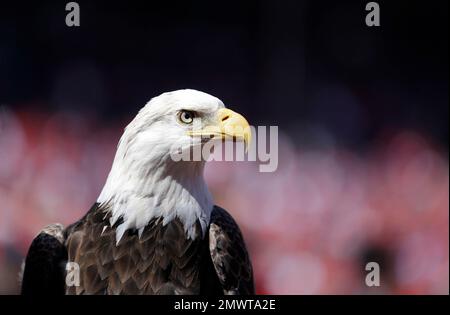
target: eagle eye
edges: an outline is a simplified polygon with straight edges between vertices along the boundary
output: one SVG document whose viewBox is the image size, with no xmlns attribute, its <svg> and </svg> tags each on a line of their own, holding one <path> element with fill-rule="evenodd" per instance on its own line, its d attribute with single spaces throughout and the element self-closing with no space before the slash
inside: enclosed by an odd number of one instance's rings
<svg viewBox="0 0 450 315">
<path fill-rule="evenodd" d="M 186 124 L 191 124 L 193 121 L 196 115 L 195 116 L 195 112 L 186 110 L 181 110 L 178 115 L 178 119 L 181 123 Z"/>
</svg>

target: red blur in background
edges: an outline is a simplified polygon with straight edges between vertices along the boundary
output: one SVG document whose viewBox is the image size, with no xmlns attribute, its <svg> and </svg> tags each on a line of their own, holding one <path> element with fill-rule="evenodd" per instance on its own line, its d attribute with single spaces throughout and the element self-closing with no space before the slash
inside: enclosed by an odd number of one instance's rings
<svg viewBox="0 0 450 315">
<path fill-rule="evenodd" d="M 408 130 L 399 130 L 379 137 L 364 154 L 333 146 L 322 149 L 304 149 L 295 145 L 295 140 L 280 133 L 278 169 L 272 173 L 259 173 L 257 162 L 211 162 L 207 164 L 205 176 L 217 204 L 227 209 L 235 218 L 242 230 L 253 262 L 257 292 L 263 294 L 449 294 L 449 180 L 448 157 L 441 149 L 419 134 Z M 97 124 L 77 115 L 64 113 L 13 112 L 3 108 L 0 118 L 0 294 L 19 293 L 18 275 L 21 263 L 34 236 L 47 224 L 57 222 L 67 225 L 80 218 L 96 200 L 110 169 L 117 143 L 125 124 Z M 365 265 L 371 261 L 379 262 L 381 287 L 367 287 Z"/>
</svg>

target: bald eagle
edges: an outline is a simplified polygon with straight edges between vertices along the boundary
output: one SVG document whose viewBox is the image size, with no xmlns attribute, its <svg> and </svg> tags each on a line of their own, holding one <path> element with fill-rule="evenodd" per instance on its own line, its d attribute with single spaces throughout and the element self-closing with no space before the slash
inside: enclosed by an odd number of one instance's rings
<svg viewBox="0 0 450 315">
<path fill-rule="evenodd" d="M 80 220 L 64 228 L 61 224 L 52 224 L 43 229 L 31 243 L 25 262 L 22 283 L 22 294 L 236 294 L 254 294 L 254 287 L 252 267 L 240 229 L 230 214 L 225 210 L 214 204 L 203 177 L 204 159 L 197 161 L 174 160 L 171 154 L 174 148 L 191 148 L 195 146 L 202 146 L 212 140 L 250 141 L 249 125 L 244 117 L 226 108 L 221 100 L 203 92 L 186 89 L 161 94 L 148 102 L 126 128 L 119 142 L 113 164 L 104 186 L 96 202 Z M 68 262 L 75 263 L 79 268 L 79 282 L 72 285 L 67 285 L 66 268 Z M 194 121 L 201 121 L 196 128 Z"/>
</svg>

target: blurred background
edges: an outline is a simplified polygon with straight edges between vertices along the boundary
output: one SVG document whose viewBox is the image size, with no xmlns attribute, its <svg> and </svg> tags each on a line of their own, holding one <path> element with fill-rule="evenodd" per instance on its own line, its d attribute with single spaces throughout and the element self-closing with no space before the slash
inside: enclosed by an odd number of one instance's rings
<svg viewBox="0 0 450 315">
<path fill-rule="evenodd" d="M 279 166 L 275 173 L 260 173 L 256 162 L 212 162 L 207 165 L 206 178 L 218 204 L 229 210 L 241 226 L 253 261 L 258 294 L 449 294 L 449 288 L 448 7 L 448 1 L 378 1 L 381 9 L 381 26 L 368 28 L 365 23 L 367 1 L 312 1 L 209 1 L 169 1 L 157 4 L 141 1 L 78 1 L 81 11 L 81 26 L 68 28 L 65 23 L 67 1 L 22 3 L 10 1 L 0 5 L 0 294 L 19 293 L 17 274 L 30 242 L 43 226 L 53 222 L 68 224 L 80 218 L 97 198 L 111 166 L 116 145 L 124 127 L 150 98 L 163 92 L 183 88 L 194 88 L 213 94 L 246 117 L 252 125 L 279 125 Z M 379 262 L 381 270 L 381 287 L 365 286 L 365 264 L 371 261 Z"/>
</svg>

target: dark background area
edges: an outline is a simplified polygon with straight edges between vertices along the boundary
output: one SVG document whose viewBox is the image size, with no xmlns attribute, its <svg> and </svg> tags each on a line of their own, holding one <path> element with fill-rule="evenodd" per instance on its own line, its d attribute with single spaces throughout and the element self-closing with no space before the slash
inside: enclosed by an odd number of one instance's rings
<svg viewBox="0 0 450 315">
<path fill-rule="evenodd" d="M 11 1 L 0 6 L 0 102 L 18 108 L 38 107 L 42 110 L 68 109 L 95 113 L 102 119 L 115 119 L 124 115 L 131 116 L 152 97 L 166 91 L 189 87 L 199 89 L 221 97 L 226 104 L 237 106 L 257 125 L 264 124 L 279 125 L 295 134 L 305 124 L 318 124 L 333 134 L 340 144 L 362 147 L 376 135 L 389 128 L 415 128 L 443 143 L 448 143 L 448 1 L 379 1 L 381 9 L 381 27 L 367 27 L 364 22 L 366 1 L 209 1 L 167 1 L 154 3 L 149 1 L 79 1 L 81 9 L 81 26 L 68 28 L 64 22 L 66 1 L 54 2 L 36 1 L 25 4 Z"/>
</svg>

